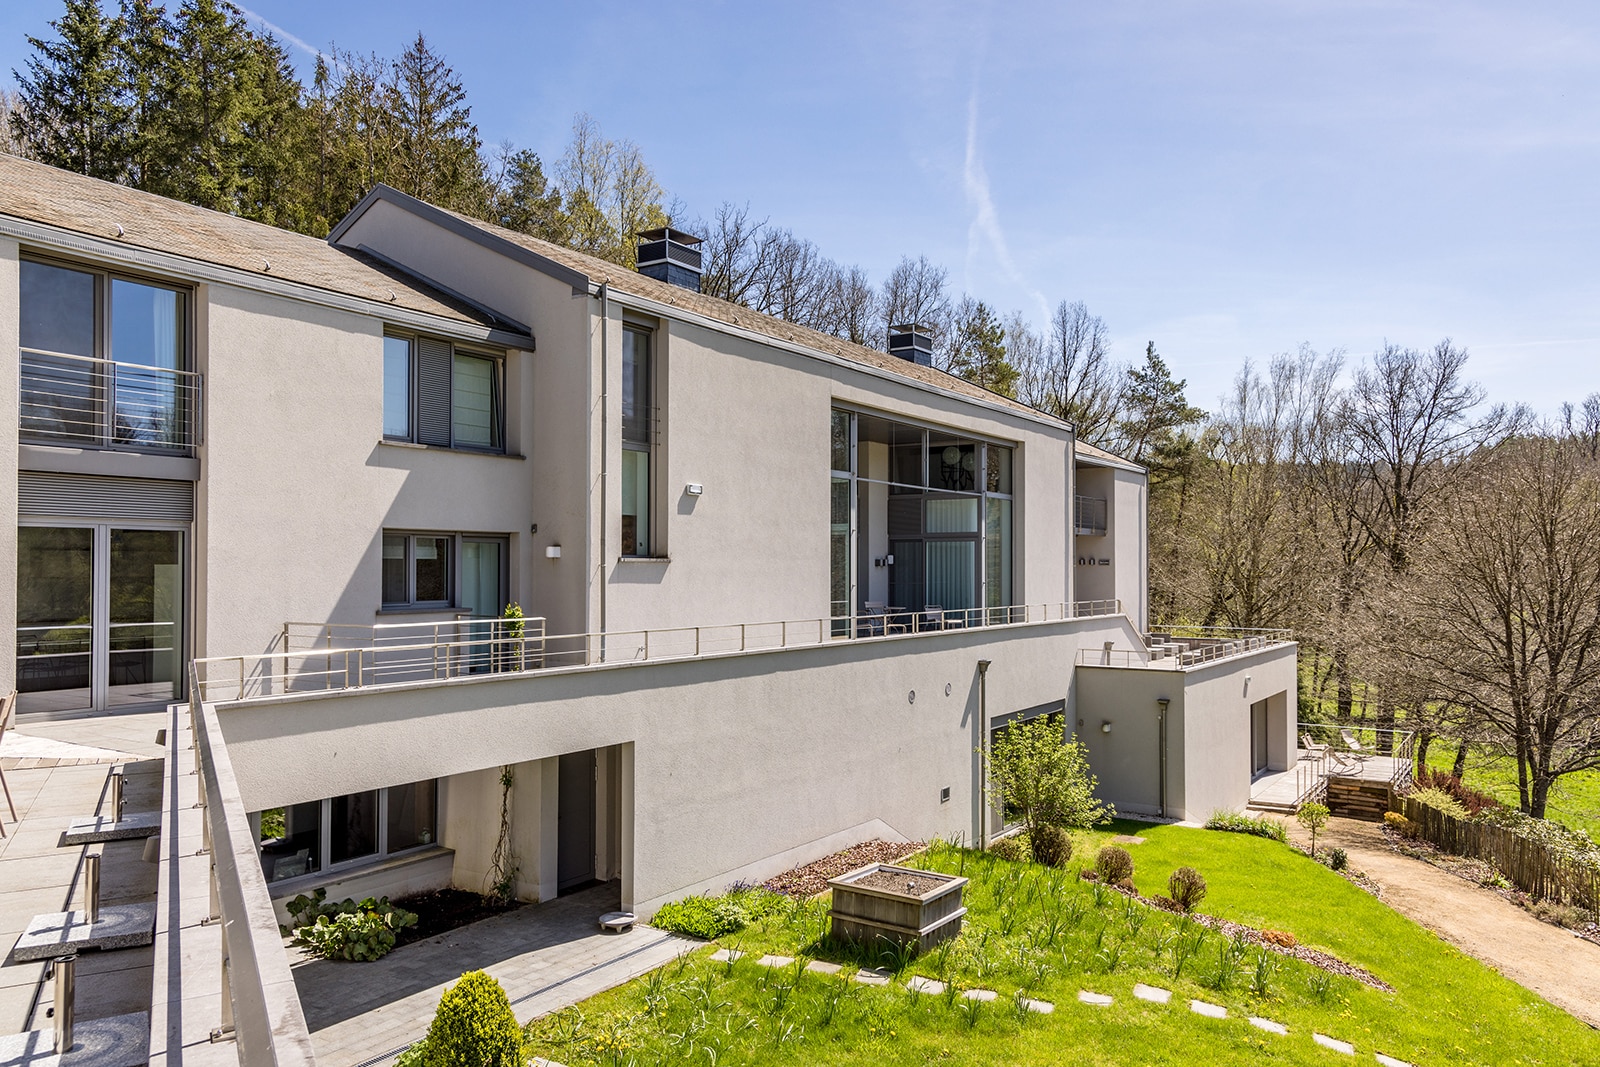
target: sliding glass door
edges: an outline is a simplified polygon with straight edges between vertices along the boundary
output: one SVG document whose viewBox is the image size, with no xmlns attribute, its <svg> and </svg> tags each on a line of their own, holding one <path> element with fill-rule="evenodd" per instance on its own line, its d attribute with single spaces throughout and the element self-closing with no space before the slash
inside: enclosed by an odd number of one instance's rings
<svg viewBox="0 0 1600 1067">
<path fill-rule="evenodd" d="M 21 526 L 18 531 L 17 678 L 19 711 L 50 712 L 96 711 L 166 702 L 182 698 L 185 664 L 184 530 L 140 529 L 95 525 L 91 526 Z"/>
</svg>

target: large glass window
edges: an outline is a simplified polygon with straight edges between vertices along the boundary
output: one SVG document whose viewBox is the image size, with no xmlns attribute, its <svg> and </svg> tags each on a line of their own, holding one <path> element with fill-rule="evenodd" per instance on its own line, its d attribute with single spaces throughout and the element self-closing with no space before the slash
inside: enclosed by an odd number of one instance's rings
<svg viewBox="0 0 1600 1067">
<path fill-rule="evenodd" d="M 421 782 L 387 789 L 387 852 L 396 852 L 433 843 L 436 826 L 436 780 Z"/>
<path fill-rule="evenodd" d="M 378 791 L 373 790 L 331 798 L 329 802 L 330 819 L 329 864 L 342 863 L 376 854 L 379 849 Z"/>
<path fill-rule="evenodd" d="M 24 438 L 67 441 L 79 445 L 187 448 L 193 443 L 190 421 L 197 380 L 186 372 L 187 293 L 173 288 L 60 265 L 24 260 L 20 265 L 20 431 Z"/>
<path fill-rule="evenodd" d="M 251 815 L 264 873 L 269 882 L 278 882 L 432 845 L 437 839 L 437 781 L 425 781 L 259 811 Z"/>
<path fill-rule="evenodd" d="M 18 532 L 17 577 L 17 657 L 16 680 L 21 710 L 73 710 L 91 708 L 94 574 L 93 528 L 19 527 Z"/>
<path fill-rule="evenodd" d="M 455 538 L 451 535 L 390 533 L 383 534 L 382 565 L 382 604 L 386 608 L 425 607 L 449 607 L 454 601 L 454 562 Z"/>
<path fill-rule="evenodd" d="M 655 545 L 652 517 L 654 494 L 653 448 L 654 432 L 653 382 L 650 332 L 628 327 L 623 332 L 622 387 L 621 553 L 625 556 L 651 556 Z"/>
<path fill-rule="evenodd" d="M 110 535 L 108 666 L 107 704 L 114 707 L 176 699 L 181 687 L 183 623 L 182 532 L 165 530 L 111 530 Z"/>
<path fill-rule="evenodd" d="M 429 337 L 391 335 L 384 338 L 382 378 L 384 438 L 444 447 L 499 452 L 505 448 L 504 360 L 500 357 L 463 351 L 447 341 Z"/>
</svg>

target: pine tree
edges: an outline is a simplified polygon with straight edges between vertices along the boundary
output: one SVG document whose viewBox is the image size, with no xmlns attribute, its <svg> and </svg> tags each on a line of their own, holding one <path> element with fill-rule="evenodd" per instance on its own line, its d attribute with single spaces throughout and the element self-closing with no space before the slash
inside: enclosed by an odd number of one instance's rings
<svg viewBox="0 0 1600 1067">
<path fill-rule="evenodd" d="M 121 20 L 107 17 L 97 0 L 67 0 L 64 17 L 49 24 L 60 36 L 58 40 L 26 37 L 35 54 L 27 60 L 28 75 L 12 70 L 20 87 L 21 108 L 13 117 L 15 133 L 33 158 L 57 167 L 108 180 L 120 180 L 126 171 L 128 107 L 122 95 L 117 46 L 122 33 Z"/>
<path fill-rule="evenodd" d="M 433 52 L 420 32 L 414 42 L 395 62 L 387 94 L 395 124 L 393 179 L 399 189 L 426 201 L 462 211 L 480 210 L 483 187 L 482 163 L 478 153 L 481 143 L 460 79 L 442 57 Z"/>
<path fill-rule="evenodd" d="M 121 17 L 123 33 L 118 45 L 118 63 L 120 87 L 127 106 L 127 168 L 123 180 L 136 188 L 150 189 L 156 181 L 164 155 L 170 151 L 172 113 L 165 100 L 166 79 L 174 63 L 170 43 L 172 27 L 164 8 L 148 0 L 123 0 Z"/>
<path fill-rule="evenodd" d="M 984 302 L 973 302 L 968 299 L 958 308 L 949 357 L 949 371 L 988 390 L 1010 397 L 1014 396 L 1019 372 L 1006 359 L 1005 332 L 1001 323 Z"/>
<path fill-rule="evenodd" d="M 172 110 L 172 137 L 161 163 L 160 179 L 151 183 L 161 194 L 219 211 L 237 212 L 241 205 L 249 143 L 245 130 L 258 103 L 254 69 L 258 57 L 251 35 L 239 10 L 224 0 L 186 0 L 176 19 L 173 58 L 166 73 L 167 101 Z"/>
<path fill-rule="evenodd" d="M 249 90 L 241 124 L 244 144 L 239 213 L 246 218 L 304 231 L 311 215 L 305 177 L 307 166 L 307 116 L 301 104 L 302 89 L 284 48 L 270 35 L 252 39 L 252 56 L 243 73 Z"/>
<path fill-rule="evenodd" d="M 490 222 L 556 243 L 564 243 L 571 228 L 562 209 L 561 190 L 552 187 L 544 173 L 541 158 L 532 150 L 511 151 L 508 145 L 501 152 L 501 169 L 490 195 L 492 207 Z"/>
<path fill-rule="evenodd" d="M 1188 404 L 1185 394 L 1186 380 L 1175 381 L 1151 340 L 1147 345 L 1144 367 L 1130 368 L 1124 398 L 1125 415 L 1119 422 L 1119 429 L 1126 448 L 1127 458 L 1142 464 L 1164 451 L 1181 428 L 1195 424 L 1206 417 L 1204 411 Z"/>
</svg>

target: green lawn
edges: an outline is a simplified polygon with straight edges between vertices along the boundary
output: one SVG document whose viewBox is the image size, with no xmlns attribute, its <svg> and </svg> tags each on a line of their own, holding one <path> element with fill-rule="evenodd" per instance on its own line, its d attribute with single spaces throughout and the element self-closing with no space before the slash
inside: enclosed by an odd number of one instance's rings
<svg viewBox="0 0 1600 1067">
<path fill-rule="evenodd" d="M 1565 775 L 1558 779 L 1549 796 L 1546 817 L 1575 829 L 1583 830 L 1600 843 L 1600 771 L 1588 771 Z M 1512 759 L 1495 756 L 1478 749 L 1470 749 L 1463 782 L 1515 809 L 1519 803 L 1516 763 Z M 1431 768 L 1448 772 L 1453 769 L 1455 745 L 1435 743 L 1429 750 L 1427 763 Z"/>
<path fill-rule="evenodd" d="M 902 975 L 948 976 L 958 988 L 993 988 L 1001 999 L 975 1007 L 950 995 L 911 995 L 900 985 L 872 989 L 833 977 L 759 967 L 754 957 L 806 953 L 838 962 L 884 962 L 865 955 L 854 959 L 818 936 L 826 929 L 826 904 L 814 901 L 765 920 L 727 940 L 751 956 L 730 965 L 709 961 L 709 947 L 651 975 L 529 1026 L 532 1051 L 566 1064 L 923 1064 L 1181 1064 L 1237 1062 L 1328 1065 L 1342 1058 L 1312 1043 L 1312 1029 L 1352 1042 L 1367 1063 L 1375 1050 L 1418 1064 L 1600 1064 L 1600 1034 L 1474 961 L 1331 872 L 1270 839 L 1176 827 L 1121 823 L 1102 833 L 1079 835 L 1071 868 L 1057 872 L 942 846 L 921 858 L 930 868 L 967 874 L 968 925 L 957 943 L 911 962 Z M 1169 872 L 1181 864 L 1199 868 L 1211 888 L 1201 912 L 1282 931 L 1377 974 L 1397 990 L 1388 994 L 1252 947 L 1229 959 L 1232 946 L 1220 935 L 1076 879 L 1076 870 L 1111 832 L 1137 833 L 1135 882 L 1146 895 L 1164 891 Z M 1170 1006 L 1147 1005 L 1130 995 L 1136 980 L 1175 990 Z M 1187 1011 L 1189 996 L 1227 1006 L 1230 1018 L 1212 1021 Z M 1012 1003 L 1017 992 L 1057 1004 L 1051 1015 L 1022 1014 Z M 1112 994 L 1117 1004 L 1105 1010 L 1076 1003 L 1079 988 Z M 1287 1038 L 1262 1033 L 1244 1021 L 1259 1014 L 1289 1026 Z"/>
</svg>

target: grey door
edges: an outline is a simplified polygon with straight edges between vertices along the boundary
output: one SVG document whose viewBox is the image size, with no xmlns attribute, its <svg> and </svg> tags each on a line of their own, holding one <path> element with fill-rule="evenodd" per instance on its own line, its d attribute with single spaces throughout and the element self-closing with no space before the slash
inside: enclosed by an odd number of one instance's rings
<svg viewBox="0 0 1600 1067">
<path fill-rule="evenodd" d="M 558 759 L 558 791 L 557 890 L 563 892 L 586 885 L 595 879 L 595 811 L 596 755 L 593 749 L 561 755 Z"/>
</svg>

